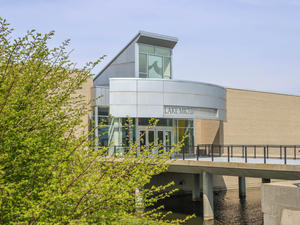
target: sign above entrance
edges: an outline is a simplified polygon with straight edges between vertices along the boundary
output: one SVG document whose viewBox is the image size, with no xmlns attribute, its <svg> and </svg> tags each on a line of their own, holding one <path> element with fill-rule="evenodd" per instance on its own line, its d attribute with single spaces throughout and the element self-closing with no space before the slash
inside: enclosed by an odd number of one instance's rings
<svg viewBox="0 0 300 225">
<path fill-rule="evenodd" d="M 164 115 L 176 115 L 195 116 L 202 116 L 213 117 L 217 117 L 218 110 L 216 109 L 207 108 L 193 107 L 187 107 L 169 106 L 165 106 L 164 109 Z"/>
</svg>

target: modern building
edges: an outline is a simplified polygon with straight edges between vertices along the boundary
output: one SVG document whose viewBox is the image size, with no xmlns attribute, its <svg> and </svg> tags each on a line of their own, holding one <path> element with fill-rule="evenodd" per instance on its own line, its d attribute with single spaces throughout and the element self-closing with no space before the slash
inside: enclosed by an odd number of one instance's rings
<svg viewBox="0 0 300 225">
<path fill-rule="evenodd" d="M 218 85 L 196 82 L 177 80 L 173 80 L 172 61 L 173 50 L 177 43 L 177 38 L 141 31 L 139 31 L 137 35 L 128 43 L 94 79 L 94 85 L 92 88 L 92 98 L 103 96 L 92 103 L 92 107 L 94 107 L 94 115 L 95 123 L 98 124 L 109 114 L 115 117 L 106 121 L 108 126 L 97 130 L 96 135 L 107 131 L 107 133 L 99 137 L 99 145 L 102 146 L 112 142 L 116 145 L 127 144 L 126 138 L 128 134 L 125 123 L 127 115 L 132 118 L 134 127 L 131 140 L 135 140 L 146 128 L 151 118 L 159 119 L 158 125 L 147 133 L 141 145 L 156 141 L 171 145 L 181 140 L 183 136 L 187 135 L 185 142 L 185 146 L 194 146 L 197 133 L 195 129 L 197 119 L 218 121 L 225 122 L 227 117 L 226 106 L 226 89 Z M 194 153 L 194 148 L 185 149 L 189 153 Z"/>
</svg>

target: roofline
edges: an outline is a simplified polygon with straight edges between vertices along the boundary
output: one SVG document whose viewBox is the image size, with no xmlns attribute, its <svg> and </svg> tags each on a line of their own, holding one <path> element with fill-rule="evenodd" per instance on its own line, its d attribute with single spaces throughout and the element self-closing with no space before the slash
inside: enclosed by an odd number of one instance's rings
<svg viewBox="0 0 300 225">
<path fill-rule="evenodd" d="M 110 66 L 113 61 L 127 48 L 140 34 L 140 30 L 134 37 L 134 38 L 131 39 L 125 46 L 126 47 L 123 47 L 121 51 L 120 50 L 107 65 L 95 76 L 93 80 L 94 80 L 109 66 Z"/>
<path fill-rule="evenodd" d="M 230 89 L 243 91 L 258 92 L 269 94 L 284 95 L 289 96 L 300 97 L 300 95 L 291 94 L 283 93 L 274 92 L 266 91 L 257 90 L 249 89 L 245 89 L 232 87 L 228 87 L 224 86 L 226 89 Z"/>
<path fill-rule="evenodd" d="M 112 64 L 112 63 L 127 47 L 136 39 L 141 35 L 145 35 L 146 36 L 160 39 L 164 39 L 169 41 L 178 42 L 178 38 L 170 36 L 158 34 L 149 32 L 143 31 L 140 30 L 122 49 L 122 50 L 118 52 L 106 66 L 92 79 L 94 80 L 108 67 Z"/>
</svg>

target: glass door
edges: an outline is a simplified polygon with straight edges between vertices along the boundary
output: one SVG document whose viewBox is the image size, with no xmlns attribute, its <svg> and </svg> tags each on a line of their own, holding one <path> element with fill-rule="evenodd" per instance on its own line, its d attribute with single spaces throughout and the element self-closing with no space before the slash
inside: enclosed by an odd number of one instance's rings
<svg viewBox="0 0 300 225">
<path fill-rule="evenodd" d="M 165 146 L 165 151 L 169 152 L 172 146 L 172 131 L 170 130 L 166 130 L 165 133 L 165 144 L 166 148 Z"/>
<path fill-rule="evenodd" d="M 139 146 L 141 147 L 145 147 L 150 145 L 148 144 L 154 143 L 156 150 L 163 150 L 163 152 L 170 151 L 171 147 L 172 149 L 173 139 L 173 131 L 168 128 L 169 129 L 159 128 L 155 128 L 146 132 L 146 129 L 140 129 L 139 132 L 140 137 Z M 159 148 L 157 147 L 159 144 L 161 145 L 164 145 Z"/>
<path fill-rule="evenodd" d="M 155 139 L 154 132 L 154 130 L 149 130 L 151 131 L 146 132 L 146 130 L 139 130 L 140 139 L 139 144 L 140 147 L 145 147 L 150 145 L 148 144 L 154 143 Z"/>
</svg>

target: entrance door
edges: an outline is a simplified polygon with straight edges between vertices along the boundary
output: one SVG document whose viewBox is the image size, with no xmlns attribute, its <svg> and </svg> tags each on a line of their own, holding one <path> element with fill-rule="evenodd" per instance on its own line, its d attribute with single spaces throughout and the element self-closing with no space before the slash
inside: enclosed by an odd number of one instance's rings
<svg viewBox="0 0 300 225">
<path fill-rule="evenodd" d="M 151 130 L 149 130 L 146 134 L 144 129 L 140 129 L 139 132 L 140 136 L 143 135 L 143 136 L 140 140 L 140 146 L 147 146 L 151 143 L 156 142 L 153 144 L 158 145 L 163 143 L 163 152 L 170 151 L 170 150 L 173 143 L 173 133 L 171 129 L 160 128 L 156 128 Z"/>
<path fill-rule="evenodd" d="M 140 130 L 139 132 L 140 138 L 141 136 L 140 141 L 140 146 L 146 146 L 144 145 L 148 146 L 150 144 L 148 143 L 153 143 L 155 139 L 154 132 L 154 130 L 151 130 L 146 133 L 146 131 L 144 130 Z"/>
</svg>

